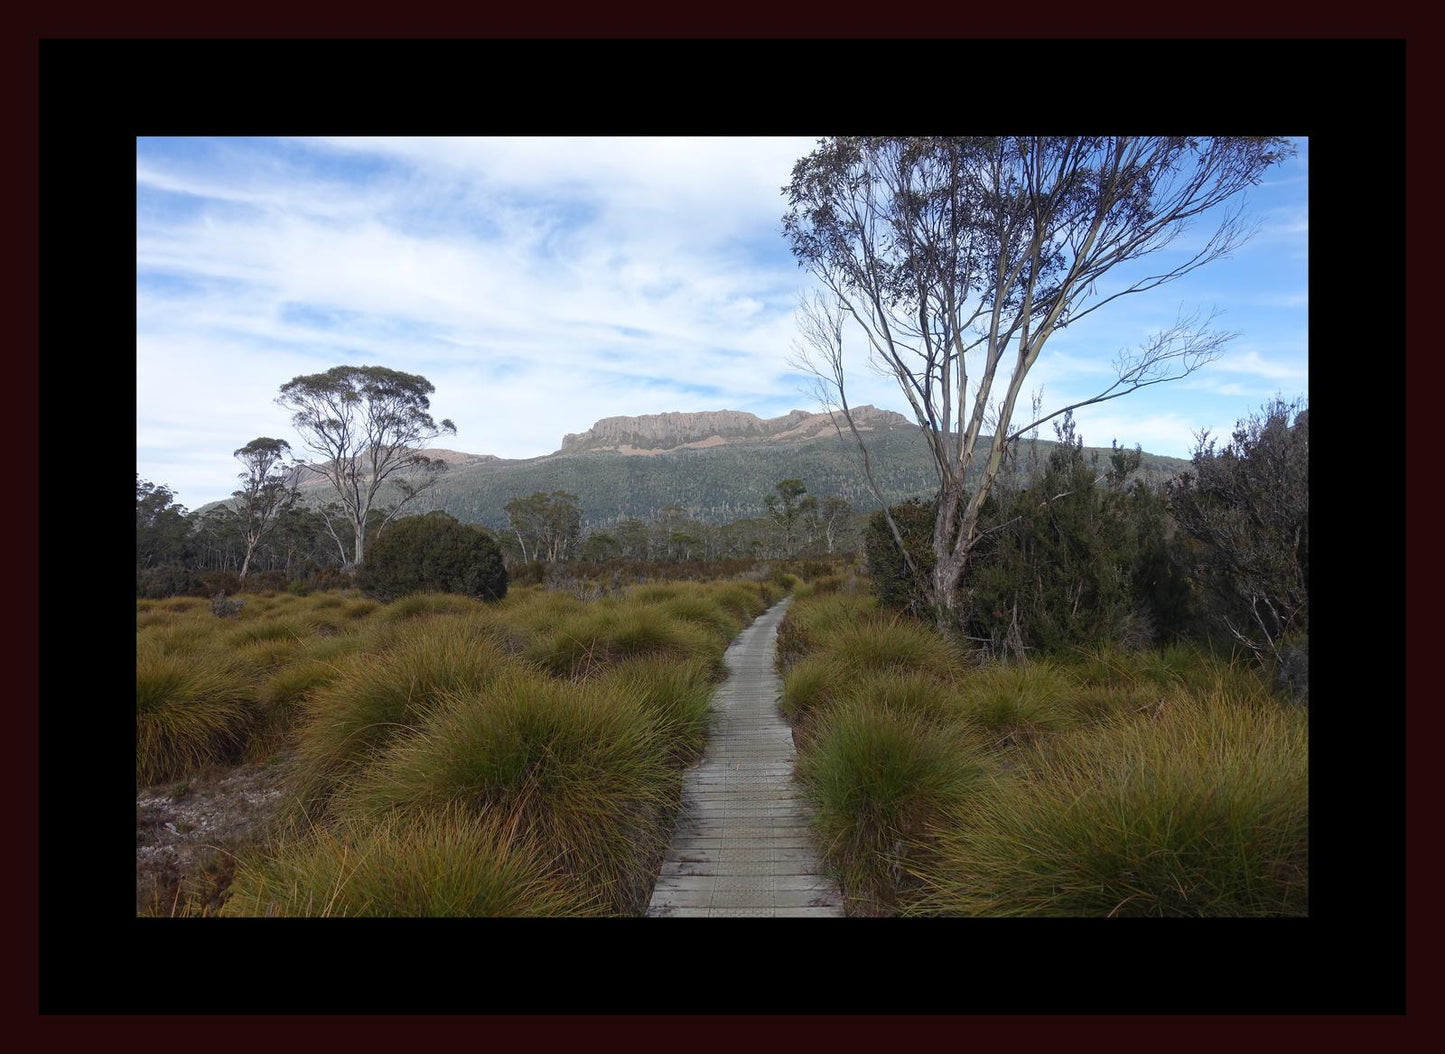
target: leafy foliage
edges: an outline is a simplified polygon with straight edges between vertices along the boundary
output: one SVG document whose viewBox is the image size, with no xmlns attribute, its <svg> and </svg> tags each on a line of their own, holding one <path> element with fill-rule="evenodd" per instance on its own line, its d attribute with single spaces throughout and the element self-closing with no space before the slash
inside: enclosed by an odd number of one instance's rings
<svg viewBox="0 0 1445 1054">
<path fill-rule="evenodd" d="M 444 512 L 436 512 L 398 519 L 375 540 L 357 581 L 364 591 L 385 600 L 420 591 L 451 593 L 496 601 L 506 595 L 508 580 L 499 547 L 488 531 L 473 525 L 463 524 Z"/>
<path fill-rule="evenodd" d="M 518 540 L 524 562 L 536 560 L 554 562 L 565 559 L 575 546 L 581 530 L 581 512 L 576 494 L 557 490 L 549 493 L 538 491 L 526 498 L 514 497 L 504 506 L 514 535 Z"/>
<path fill-rule="evenodd" d="M 1197 542 L 1196 572 L 1207 594 L 1211 615 L 1230 637 L 1263 659 L 1271 659 L 1280 667 L 1283 677 L 1299 685 L 1303 672 L 1298 651 L 1308 633 L 1309 511 L 1308 466 L 1308 411 L 1300 401 L 1289 403 L 1277 398 L 1237 427 L 1230 442 L 1220 450 L 1206 433 L 1201 434 L 1193 459 L 1193 469 L 1167 488 L 1170 507 L 1182 530 Z"/>
<path fill-rule="evenodd" d="M 455 425 L 445 418 L 438 424 L 428 412 L 434 386 L 424 377 L 377 366 L 339 366 L 320 374 L 299 376 L 281 386 L 277 403 L 292 411 L 292 424 L 321 460 L 306 467 L 327 479 L 338 495 L 344 516 L 337 517 L 351 528 L 355 565 L 363 563 L 369 516 L 384 484 L 390 481 L 399 498 L 389 512 L 388 520 L 431 484 L 431 473 L 445 468 L 444 463 L 421 453 L 420 445 L 442 434 L 455 434 Z M 429 478 L 418 479 L 403 470 L 425 469 Z"/>
<path fill-rule="evenodd" d="M 1016 136 L 932 137 L 843 136 L 826 139 L 793 167 L 783 225 L 791 250 L 825 291 L 803 309 L 799 367 L 817 377 L 824 400 L 847 410 L 843 327 L 858 327 L 875 370 L 896 380 L 927 440 L 938 481 L 933 573 L 923 584 L 926 601 L 940 619 L 956 618 L 968 595 L 957 586 L 975 553 L 985 501 L 990 497 L 1008 446 L 1019 435 L 1074 408 L 1118 398 L 1140 388 L 1183 377 L 1214 358 L 1231 335 L 1211 332 L 1210 320 L 1185 315 L 1134 351 L 1120 352 L 1115 380 L 1095 395 L 1016 427 L 1012 418 L 1021 387 L 1052 334 L 1122 295 L 1149 291 L 1227 254 L 1250 234 L 1230 202 L 1294 149 L 1284 139 L 1259 137 Z M 1101 279 L 1119 266 L 1151 256 L 1204 213 L 1221 217 L 1201 248 L 1188 259 L 1100 295 Z M 991 440 L 979 445 L 986 416 L 993 420 Z M 869 469 L 880 504 L 887 501 Z"/>
</svg>

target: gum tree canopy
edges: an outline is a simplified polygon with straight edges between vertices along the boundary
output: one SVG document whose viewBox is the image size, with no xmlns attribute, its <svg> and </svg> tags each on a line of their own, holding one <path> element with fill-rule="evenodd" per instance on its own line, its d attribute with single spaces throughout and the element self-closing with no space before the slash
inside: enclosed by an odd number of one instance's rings
<svg viewBox="0 0 1445 1054">
<path fill-rule="evenodd" d="M 426 456 L 421 445 L 443 434 L 456 434 L 451 420 L 434 421 L 429 412 L 434 386 L 424 377 L 377 366 L 338 366 L 320 374 L 300 376 L 281 386 L 277 402 L 293 412 L 292 423 L 319 460 L 304 467 L 328 480 L 338 494 L 345 525 L 354 533 L 353 568 L 364 562 L 367 520 L 386 482 L 397 499 L 373 530 L 380 530 L 419 494 L 437 482 L 434 473 L 446 467 L 444 461 Z M 421 479 L 407 470 L 423 470 Z M 334 535 L 335 526 L 323 508 Z"/>
<path fill-rule="evenodd" d="M 275 526 L 280 513 L 290 506 L 295 497 L 295 489 L 285 461 L 291 450 L 287 441 L 259 436 L 232 454 L 246 469 L 238 476 L 243 486 L 232 494 L 235 510 L 245 544 L 245 553 L 238 578 L 246 579 L 251 560 L 260 542 Z"/>
<path fill-rule="evenodd" d="M 1064 412 L 1184 376 L 1217 357 L 1230 335 L 1210 330 L 1211 317 L 1185 316 L 1135 350 L 1119 352 L 1115 381 L 1096 395 L 1014 427 L 1011 420 L 1024 380 L 1051 335 L 1119 297 L 1154 289 L 1232 251 L 1253 232 L 1242 222 L 1242 192 L 1294 149 L 1281 138 L 1091 137 L 841 138 L 827 139 L 793 167 L 783 230 L 799 263 L 817 278 L 822 290 L 803 306 L 795 365 L 817 377 L 821 401 L 841 411 L 863 450 L 864 464 L 893 536 L 940 623 L 956 623 L 965 603 L 958 586 L 979 536 L 978 518 L 1011 441 Z M 875 482 L 868 452 L 849 412 L 843 366 L 843 331 L 857 326 L 874 366 L 898 382 L 928 442 L 940 481 L 930 574 L 915 568 Z M 1130 271 L 1111 288 L 1098 281 L 1118 265 L 1152 256 L 1205 213 L 1212 225 L 1189 249 Z"/>
</svg>

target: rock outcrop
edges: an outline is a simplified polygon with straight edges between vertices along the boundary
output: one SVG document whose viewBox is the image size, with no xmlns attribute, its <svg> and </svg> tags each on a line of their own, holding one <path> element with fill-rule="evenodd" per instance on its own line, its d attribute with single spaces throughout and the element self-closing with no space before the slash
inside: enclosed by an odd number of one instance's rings
<svg viewBox="0 0 1445 1054">
<path fill-rule="evenodd" d="M 795 441 L 834 431 L 832 414 L 795 410 L 776 418 L 764 419 L 743 411 L 722 410 L 696 413 L 668 413 L 603 418 L 584 433 L 566 435 L 557 454 L 572 454 L 593 451 L 610 451 L 627 454 L 645 454 L 685 447 L 709 447 L 733 443 Z M 854 422 L 861 430 L 888 430 L 908 426 L 909 422 L 899 414 L 869 406 L 853 408 Z"/>
</svg>

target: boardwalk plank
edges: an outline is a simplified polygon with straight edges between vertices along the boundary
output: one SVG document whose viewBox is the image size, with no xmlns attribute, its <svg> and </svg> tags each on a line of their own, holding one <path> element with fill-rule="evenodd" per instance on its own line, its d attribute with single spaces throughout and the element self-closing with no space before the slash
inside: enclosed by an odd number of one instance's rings
<svg viewBox="0 0 1445 1054">
<path fill-rule="evenodd" d="M 732 645 L 725 656 L 730 678 L 713 693 L 712 705 L 717 719 L 703 759 L 687 773 L 683 796 L 684 809 L 664 861 L 646 914 L 650 917 L 842 917 L 842 899 L 835 883 L 824 873 L 811 836 L 808 805 L 793 781 L 794 749 L 790 732 L 776 708 L 782 686 L 772 666 L 777 626 L 789 603 L 787 599 L 758 618 Z"/>
</svg>

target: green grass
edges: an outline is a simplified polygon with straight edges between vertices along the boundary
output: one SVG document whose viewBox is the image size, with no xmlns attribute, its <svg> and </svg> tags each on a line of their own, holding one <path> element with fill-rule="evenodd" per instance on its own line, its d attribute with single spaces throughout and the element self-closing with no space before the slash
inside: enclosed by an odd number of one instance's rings
<svg viewBox="0 0 1445 1054">
<path fill-rule="evenodd" d="M 297 916 L 470 917 L 582 915 L 596 912 L 595 903 L 586 894 L 553 875 L 545 854 L 496 823 L 480 823 L 470 815 L 457 812 L 413 818 L 390 818 L 380 823 L 336 832 L 320 829 L 275 853 L 239 864 L 223 914 L 229 916 Z"/>
<path fill-rule="evenodd" d="M 475 613 L 484 610 L 483 602 L 459 595 L 440 593 L 416 593 L 401 598 L 385 606 L 385 610 L 379 613 L 378 617 L 388 620 L 405 620 L 440 615 L 458 615 Z M 347 606 L 346 612 L 349 617 L 364 617 L 376 609 L 376 602 L 367 600 L 359 600 Z"/>
<path fill-rule="evenodd" d="M 708 657 L 720 666 L 724 646 L 715 636 L 699 626 L 670 617 L 663 611 L 633 603 L 625 605 L 598 605 L 593 609 L 562 620 L 551 633 L 537 640 L 524 651 L 526 658 L 558 677 L 587 677 L 629 659 L 647 656 L 663 656 L 679 661 Z"/>
<path fill-rule="evenodd" d="M 415 734 L 397 740 L 348 786 L 337 809 L 344 815 L 361 819 L 428 812 L 455 806 L 506 825 L 545 848 L 562 870 L 596 892 L 610 913 L 640 914 L 667 842 L 671 818 L 679 800 L 681 773 L 668 764 L 667 738 L 650 708 L 613 686 L 559 682 L 529 671 L 512 669 L 480 690 L 450 692 L 419 721 Z"/>
<path fill-rule="evenodd" d="M 235 659 L 220 652 L 179 656 L 149 642 L 141 642 L 136 655 L 136 779 L 139 787 L 178 777 L 210 763 L 235 759 L 245 741 L 247 728 L 253 717 L 251 681 Z"/>
<path fill-rule="evenodd" d="M 995 664 L 972 672 L 959 683 L 960 707 L 966 718 L 992 741 L 999 744 L 1028 739 L 1040 734 L 1056 732 L 1080 722 L 1081 714 L 1071 703 L 1076 694 L 1076 684 L 1068 674 L 1048 660 L 1031 660 L 1026 663 L 1014 665 Z"/>
<path fill-rule="evenodd" d="M 940 726 L 915 714 L 896 713 L 867 702 L 840 703 L 797 766 L 798 779 L 815 805 L 815 827 L 821 841 L 825 863 L 838 877 L 852 914 L 893 914 L 912 879 L 906 869 L 915 855 L 928 847 L 918 838 L 926 826 L 953 808 L 973 800 L 991 781 L 988 766 L 960 729 Z"/>
<path fill-rule="evenodd" d="M 974 665 L 930 625 L 875 613 L 849 593 L 803 592 L 780 628 L 780 664 L 786 671 L 781 705 L 799 744 L 798 772 L 815 804 L 815 829 L 849 899 L 849 913 L 973 915 L 1298 915 L 1307 913 L 1307 717 L 1302 709 L 1281 704 L 1265 678 L 1251 668 L 1186 645 L 1137 652 L 1104 647 L 1016 664 Z"/>
<path fill-rule="evenodd" d="M 1027 754 L 1029 777 L 954 814 L 936 829 L 937 863 L 918 871 L 929 890 L 912 909 L 918 913 L 1057 916 L 1271 916 L 1307 914 L 1308 830 L 1307 726 L 1304 712 L 1279 706 L 1270 697 L 1239 697 L 1220 692 L 1202 696 L 1176 695 L 1150 717 L 1119 718 L 1098 727 L 1058 737 Z"/>
<path fill-rule="evenodd" d="M 682 663 L 655 656 L 635 659 L 622 663 L 598 678 L 599 687 L 649 713 L 667 742 L 667 753 L 672 765 L 682 768 L 701 758 L 712 722 L 711 697 L 715 686 L 712 682 L 713 668 L 711 662 L 696 659 Z"/>
<path fill-rule="evenodd" d="M 305 596 L 249 594 L 239 616 L 218 620 L 204 599 L 137 603 L 139 774 L 170 781 L 209 763 L 287 756 L 288 809 L 264 850 L 253 847 L 231 887 L 230 914 L 638 915 L 643 911 L 678 810 L 683 769 L 703 752 L 711 719 L 710 701 L 727 643 L 778 594 L 775 587 L 754 582 L 706 583 L 676 582 L 591 601 L 539 588 L 516 589 L 497 605 L 441 595 L 414 595 L 384 606 L 347 590 Z"/>
<path fill-rule="evenodd" d="M 510 663 L 506 655 L 492 640 L 490 622 L 465 619 L 448 619 L 423 623 L 400 632 L 395 644 L 382 654 L 356 654 L 342 666 L 336 678 L 309 699 L 295 739 L 299 803 L 308 815 L 317 816 L 336 786 L 353 771 L 367 764 L 393 737 L 410 730 L 448 692 L 478 691 L 500 675 Z"/>
</svg>

